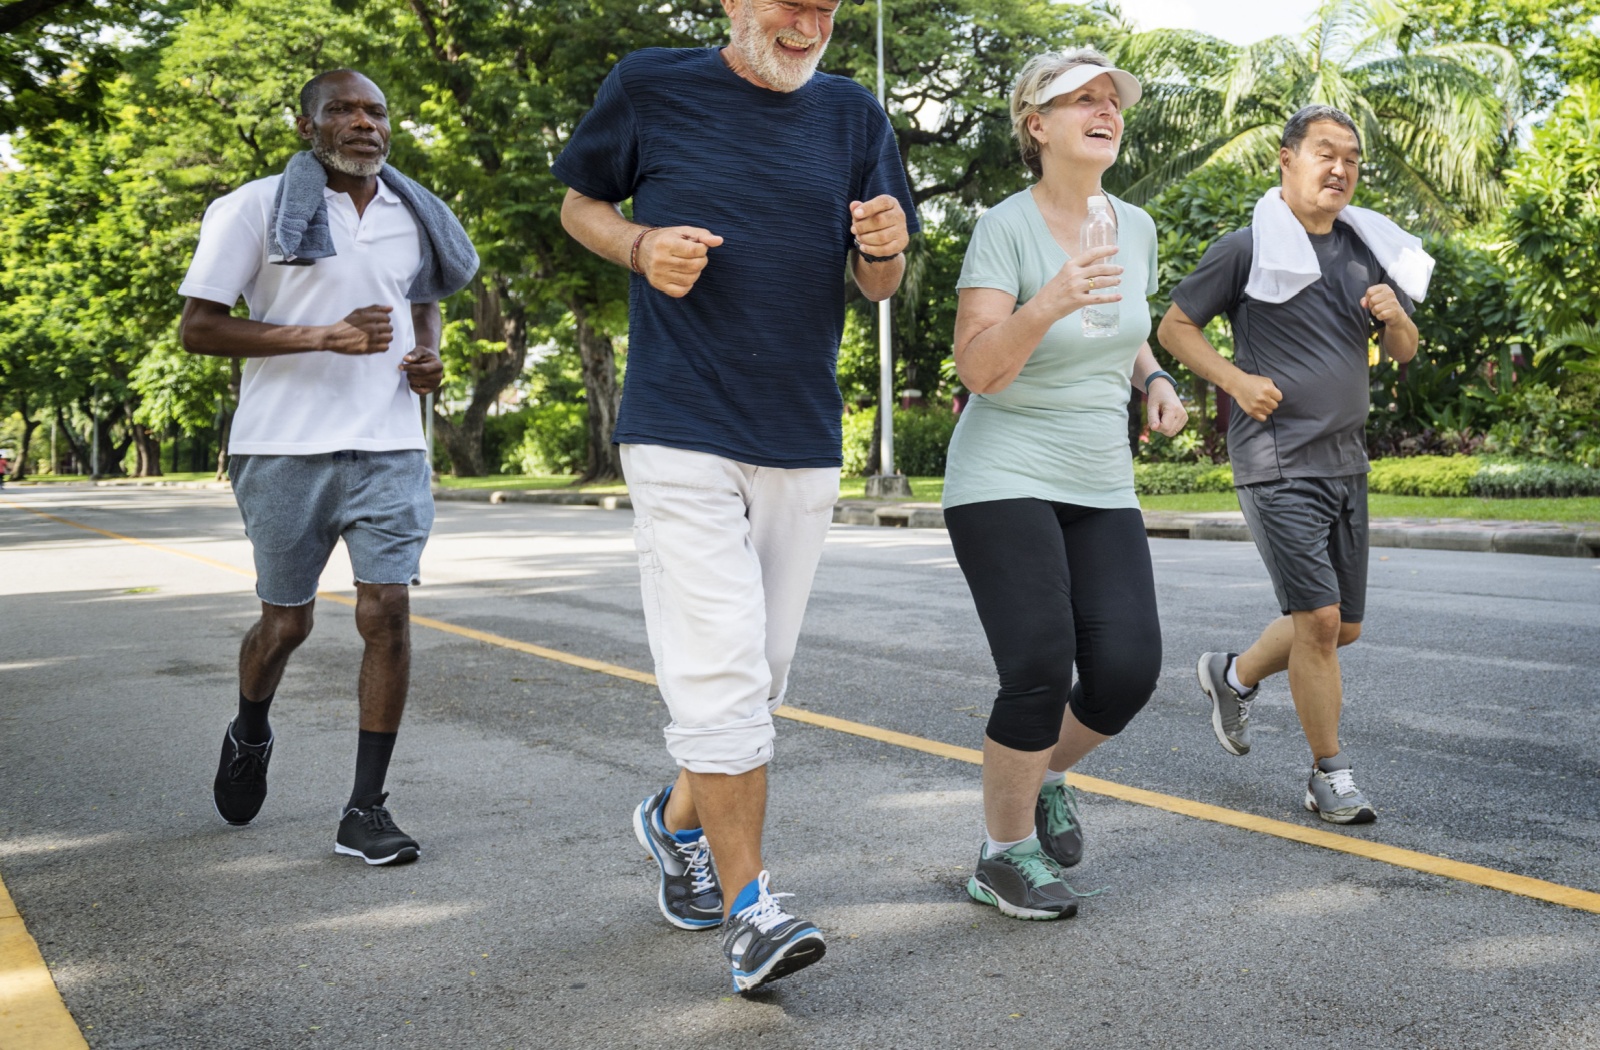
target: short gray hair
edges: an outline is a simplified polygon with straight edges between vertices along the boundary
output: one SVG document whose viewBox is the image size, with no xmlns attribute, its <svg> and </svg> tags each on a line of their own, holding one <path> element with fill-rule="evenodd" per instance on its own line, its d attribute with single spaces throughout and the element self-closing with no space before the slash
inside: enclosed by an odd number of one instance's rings
<svg viewBox="0 0 1600 1050">
<path fill-rule="evenodd" d="M 1037 177 L 1042 177 L 1041 147 L 1027 127 L 1027 121 L 1032 115 L 1049 111 L 1054 102 L 1038 105 L 1031 101 L 1050 83 L 1070 69 L 1087 64 L 1113 68 L 1110 58 L 1095 48 L 1083 47 L 1075 49 L 1045 53 L 1034 57 L 1026 63 L 1012 89 L 1010 111 L 1013 134 L 1017 141 L 1022 162 Z"/>
<path fill-rule="evenodd" d="M 1353 119 L 1342 111 L 1329 105 L 1314 104 L 1304 107 L 1292 115 L 1285 124 L 1280 145 L 1298 153 L 1311 125 L 1318 122 L 1331 122 L 1346 128 L 1355 136 L 1358 150 L 1361 150 L 1361 135 Z"/>
</svg>

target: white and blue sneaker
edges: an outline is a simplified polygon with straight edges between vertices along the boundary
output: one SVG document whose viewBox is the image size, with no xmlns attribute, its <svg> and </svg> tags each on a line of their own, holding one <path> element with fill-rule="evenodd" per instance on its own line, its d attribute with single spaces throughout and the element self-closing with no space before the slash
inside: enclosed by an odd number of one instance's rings
<svg viewBox="0 0 1600 1050">
<path fill-rule="evenodd" d="M 776 901 L 793 894 L 773 894 L 768 891 L 769 873 L 763 870 L 758 877 L 741 891 L 724 931 L 722 946 L 730 964 L 735 991 L 744 993 L 815 963 L 825 955 L 826 947 L 822 934 L 813 924 L 789 915 Z"/>
<path fill-rule="evenodd" d="M 663 916 L 676 927 L 691 930 L 714 928 L 723 924 L 723 902 L 721 890 L 706 838 L 700 831 L 675 834 L 666 830 L 661 816 L 670 790 L 668 786 L 645 800 L 634 810 L 633 823 L 636 837 L 657 863 L 660 870 L 658 905 Z"/>
</svg>

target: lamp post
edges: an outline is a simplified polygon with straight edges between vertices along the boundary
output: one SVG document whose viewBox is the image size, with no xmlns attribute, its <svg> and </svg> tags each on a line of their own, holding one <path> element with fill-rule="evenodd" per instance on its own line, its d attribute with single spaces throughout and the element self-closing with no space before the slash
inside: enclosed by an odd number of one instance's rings
<svg viewBox="0 0 1600 1050">
<path fill-rule="evenodd" d="M 893 370 L 891 313 L 890 298 L 878 302 L 878 321 L 880 372 L 879 422 L 881 435 L 880 454 L 880 473 L 866 480 L 865 494 L 869 497 L 907 497 L 912 494 L 906 478 L 896 472 L 893 439 Z M 881 106 L 887 111 L 885 82 L 883 33 L 885 0 L 877 0 L 876 48 L 877 70 L 877 96 Z"/>
</svg>

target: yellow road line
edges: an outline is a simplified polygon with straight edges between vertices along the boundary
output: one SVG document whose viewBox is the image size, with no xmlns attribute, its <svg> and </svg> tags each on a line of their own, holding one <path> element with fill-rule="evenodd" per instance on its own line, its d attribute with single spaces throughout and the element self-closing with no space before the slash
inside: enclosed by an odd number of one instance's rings
<svg viewBox="0 0 1600 1050">
<path fill-rule="evenodd" d="M 1296 824 L 1074 773 L 1068 775 L 1073 787 L 1086 792 L 1302 844 L 1314 846 L 1491 889 L 1502 891 L 1600 915 L 1600 893 L 1537 879 L 1328 831 L 1318 827 Z M 778 717 L 948 759 L 981 765 L 980 751 L 784 705 L 775 712 Z M 413 614 L 413 624 L 596 672 L 654 686 L 657 679 L 648 673 Z M 199 560 L 246 576 L 252 573 L 207 558 L 73 522 L 11 503 L 4 503 L 65 524 L 153 549 Z M 344 595 L 320 591 L 318 597 L 352 607 L 355 601 Z"/>
<path fill-rule="evenodd" d="M 87 1050 L 88 1045 L 64 1003 L 34 940 L 28 932 L 4 884 L 0 880 L 0 1050 Z"/>
<path fill-rule="evenodd" d="M 1070 772 L 1069 781 L 1079 790 L 1206 821 L 1344 853 L 1396 866 L 1549 902 L 1577 910 L 1600 914 L 1600 893 L 1558 884 L 1336 833 L 1308 825 L 1300 825 Z M 982 765 L 982 752 L 812 712 L 785 706 L 775 714 L 800 722 L 954 760 Z"/>
</svg>

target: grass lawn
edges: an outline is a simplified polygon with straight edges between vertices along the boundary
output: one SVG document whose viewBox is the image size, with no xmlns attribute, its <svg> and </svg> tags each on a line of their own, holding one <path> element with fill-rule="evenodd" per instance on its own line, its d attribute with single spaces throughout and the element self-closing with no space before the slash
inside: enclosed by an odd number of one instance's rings
<svg viewBox="0 0 1600 1050">
<path fill-rule="evenodd" d="M 1420 497 L 1371 494 L 1369 498 L 1369 513 L 1374 518 L 1450 518 L 1549 521 L 1560 522 L 1600 522 L 1600 497 L 1583 497 L 1559 499 L 1488 499 L 1441 497 Z M 1144 509 L 1189 512 L 1238 511 L 1238 503 L 1233 493 L 1204 493 L 1195 494 L 1141 497 Z"/>
</svg>

